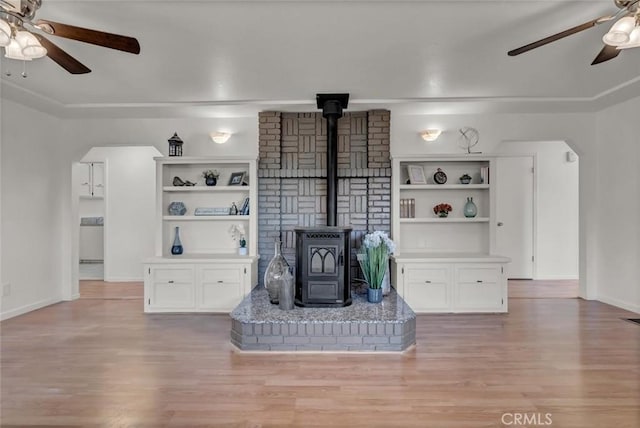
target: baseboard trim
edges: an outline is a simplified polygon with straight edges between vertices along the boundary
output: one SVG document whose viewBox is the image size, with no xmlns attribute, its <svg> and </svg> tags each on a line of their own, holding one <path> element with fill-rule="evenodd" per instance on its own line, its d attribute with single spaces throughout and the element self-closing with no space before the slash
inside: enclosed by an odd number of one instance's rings
<svg viewBox="0 0 640 428">
<path fill-rule="evenodd" d="M 549 281 L 556 280 L 579 280 L 579 276 L 577 275 L 550 275 L 552 276 L 540 275 L 542 276 L 537 276 L 533 279 L 536 280 L 551 280 Z"/>
<path fill-rule="evenodd" d="M 105 277 L 104 280 L 106 282 L 140 282 L 144 281 L 144 277 L 108 277 L 110 278 Z"/>
<path fill-rule="evenodd" d="M 633 305 L 623 301 L 614 298 L 603 296 L 599 296 L 595 299 L 603 303 L 611 305 L 628 311 L 640 314 L 640 305 Z"/>
<path fill-rule="evenodd" d="M 27 305 L 7 311 L 0 313 L 0 322 L 35 310 L 61 302 L 63 300 L 59 299 L 52 298 L 50 299 L 44 300 Z"/>
</svg>

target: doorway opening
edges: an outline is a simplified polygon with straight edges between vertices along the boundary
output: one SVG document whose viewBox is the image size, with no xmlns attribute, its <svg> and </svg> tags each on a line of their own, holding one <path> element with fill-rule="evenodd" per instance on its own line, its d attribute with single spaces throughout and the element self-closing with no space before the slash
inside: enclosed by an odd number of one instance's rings
<svg viewBox="0 0 640 428">
<path fill-rule="evenodd" d="M 72 275 L 72 297 L 77 298 L 122 299 L 143 299 L 143 260 L 154 253 L 155 229 L 155 182 L 156 178 L 154 157 L 163 156 L 156 148 L 147 146 L 92 147 L 72 168 L 72 184 L 74 229 Z"/>
<path fill-rule="evenodd" d="M 513 298 L 574 298 L 579 296 L 579 157 L 565 141 L 510 141 L 501 143 L 497 148 L 500 183 L 509 183 L 505 186 L 498 186 L 496 195 L 499 217 L 505 212 L 525 208 L 526 212 L 515 220 L 517 227 L 513 230 L 497 227 L 497 253 L 502 254 L 499 243 L 501 232 L 509 232 L 502 235 L 512 254 L 504 254 L 519 262 L 510 268 L 509 295 Z M 525 232 L 525 224 L 530 221 L 531 232 Z M 527 265 L 531 267 L 530 272 L 520 267 Z M 506 225 L 506 221 L 498 217 L 498 222 Z M 520 187 L 514 188 L 514 183 L 521 183 Z"/>
</svg>

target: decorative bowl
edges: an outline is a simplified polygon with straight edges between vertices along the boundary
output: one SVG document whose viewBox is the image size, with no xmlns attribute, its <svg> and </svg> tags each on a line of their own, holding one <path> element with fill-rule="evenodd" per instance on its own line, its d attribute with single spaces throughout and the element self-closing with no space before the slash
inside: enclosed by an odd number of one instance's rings
<svg viewBox="0 0 640 428">
<path fill-rule="evenodd" d="M 184 203 L 182 202 L 171 202 L 168 207 L 168 211 L 170 215 L 180 216 L 185 215 L 187 209 Z"/>
</svg>

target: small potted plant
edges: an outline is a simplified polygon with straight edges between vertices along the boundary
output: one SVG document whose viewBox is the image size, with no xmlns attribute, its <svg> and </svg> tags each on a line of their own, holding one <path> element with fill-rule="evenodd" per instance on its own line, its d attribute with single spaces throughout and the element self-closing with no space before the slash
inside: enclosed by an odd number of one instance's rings
<svg viewBox="0 0 640 428">
<path fill-rule="evenodd" d="M 239 246 L 238 249 L 238 255 L 248 255 L 248 250 L 246 246 L 247 244 L 245 237 L 245 230 L 243 224 L 232 224 L 229 229 L 229 233 L 234 241 L 237 241 Z"/>
<path fill-rule="evenodd" d="M 433 212 L 439 217 L 440 217 L 444 218 L 448 216 L 448 213 L 452 211 L 452 207 L 450 204 L 446 203 L 441 203 L 433 207 Z"/>
<path fill-rule="evenodd" d="M 202 172 L 202 174 L 205 179 L 205 184 L 208 186 L 214 186 L 217 184 L 217 180 L 220 174 L 217 170 L 207 170 Z"/>
<path fill-rule="evenodd" d="M 472 177 L 468 174 L 464 173 L 459 179 L 462 184 L 468 184 L 472 181 Z"/>
</svg>

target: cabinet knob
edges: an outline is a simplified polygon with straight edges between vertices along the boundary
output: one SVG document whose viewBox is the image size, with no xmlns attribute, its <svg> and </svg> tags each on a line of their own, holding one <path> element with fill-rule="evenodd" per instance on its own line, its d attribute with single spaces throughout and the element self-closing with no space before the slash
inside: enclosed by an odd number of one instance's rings
<svg viewBox="0 0 640 428">
<path fill-rule="evenodd" d="M 480 280 L 475 281 L 478 283 L 482 283 L 484 281 Z"/>
<path fill-rule="evenodd" d="M 431 283 L 431 281 L 429 280 L 425 280 L 425 283 Z"/>
<path fill-rule="evenodd" d="M 168 283 L 172 284 L 173 282 L 174 284 L 174 280 L 169 280 Z"/>
<path fill-rule="evenodd" d="M 499 227 L 504 225 L 504 223 L 503 222 L 499 222 L 498 221 L 497 226 L 499 226 Z"/>
<path fill-rule="evenodd" d="M 225 281 L 219 280 L 218 279 L 217 283 L 222 283 Z"/>
</svg>

